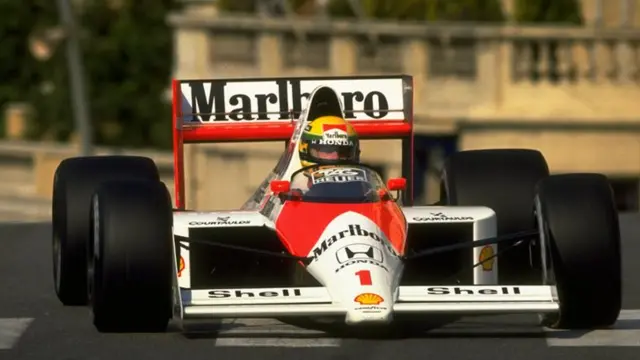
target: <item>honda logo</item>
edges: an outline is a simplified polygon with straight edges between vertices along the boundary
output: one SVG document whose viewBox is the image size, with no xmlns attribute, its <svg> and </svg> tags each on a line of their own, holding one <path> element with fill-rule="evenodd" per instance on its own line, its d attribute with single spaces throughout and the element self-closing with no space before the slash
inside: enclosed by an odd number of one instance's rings
<svg viewBox="0 0 640 360">
<path fill-rule="evenodd" d="M 348 245 L 341 248 L 336 252 L 337 261 L 341 264 L 351 260 L 355 260 L 364 259 L 371 260 L 379 262 L 383 262 L 383 255 L 381 250 L 371 245 L 365 244 L 351 244 L 353 245 Z"/>
</svg>

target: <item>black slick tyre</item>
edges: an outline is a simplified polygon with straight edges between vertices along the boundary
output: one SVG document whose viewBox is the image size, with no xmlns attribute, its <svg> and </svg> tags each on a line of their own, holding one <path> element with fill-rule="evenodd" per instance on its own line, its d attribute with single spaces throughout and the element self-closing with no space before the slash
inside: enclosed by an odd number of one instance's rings
<svg viewBox="0 0 640 360">
<path fill-rule="evenodd" d="M 60 301 L 65 305 L 87 305 L 87 243 L 90 232 L 90 221 L 89 212 L 91 205 L 91 197 L 98 185 L 105 181 L 117 179 L 144 179 L 152 181 L 159 181 L 159 174 L 154 162 L 150 158 L 133 156 L 94 156 L 68 158 L 61 162 L 55 172 L 53 183 L 52 212 L 52 223 L 53 267 L 55 290 Z"/>
<path fill-rule="evenodd" d="M 535 187 L 538 181 L 549 176 L 549 169 L 546 160 L 539 151 L 526 149 L 485 149 L 456 152 L 446 160 L 442 173 L 441 196 L 440 204 L 456 206 L 485 206 L 494 210 L 497 217 L 497 235 L 503 235 L 535 229 L 535 220 L 533 214 Z M 533 271 L 529 246 L 515 246 L 498 256 L 498 264 L 499 280 L 501 284 L 512 284 L 539 283 L 540 273 Z M 498 251 L 503 252 L 510 244 L 498 244 Z"/>
<path fill-rule="evenodd" d="M 102 184 L 94 195 L 91 209 L 93 230 L 91 248 L 89 295 L 93 314 L 94 326 L 101 332 L 158 332 L 165 331 L 172 312 L 172 291 L 174 272 L 172 225 L 173 217 L 170 194 L 163 183 L 154 181 L 113 181 Z"/>
<path fill-rule="evenodd" d="M 611 188 L 606 176 L 598 174 L 569 174 L 565 175 L 555 175 L 541 181 L 537 187 L 536 209 L 543 247 L 543 253 L 548 259 L 544 272 L 544 283 L 556 286 L 560 309 L 559 313 L 543 317 L 543 323 L 548 327 L 571 329 L 587 329 L 607 327 L 615 323 L 620 312 L 622 295 L 621 252 L 620 234 L 618 216 Z"/>
</svg>

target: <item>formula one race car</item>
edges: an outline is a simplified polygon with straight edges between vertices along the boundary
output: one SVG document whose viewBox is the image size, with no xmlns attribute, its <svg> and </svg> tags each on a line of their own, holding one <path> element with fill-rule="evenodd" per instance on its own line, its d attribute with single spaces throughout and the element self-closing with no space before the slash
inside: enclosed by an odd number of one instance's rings
<svg viewBox="0 0 640 360">
<path fill-rule="evenodd" d="M 431 206 L 414 206 L 412 188 L 413 140 L 413 88 L 411 76 L 382 77 L 275 78 L 232 80 L 177 80 L 173 82 L 174 111 L 175 205 L 151 159 L 132 156 L 79 157 L 63 160 L 55 174 L 53 204 L 53 243 L 55 290 L 64 305 L 91 305 L 95 327 L 100 331 L 165 331 L 169 320 L 252 317 L 295 318 L 332 317 L 347 325 L 386 325 L 407 315 L 541 313 L 544 325 L 557 328 L 597 328 L 614 324 L 621 309 L 621 259 L 618 220 L 611 189 L 605 176 L 597 174 L 550 175 L 545 159 L 537 150 L 515 149 L 461 151 L 449 157 L 443 169 L 440 202 Z M 237 210 L 197 212 L 185 208 L 183 149 L 185 143 L 228 141 L 270 141 L 286 142 L 282 157 L 248 201 Z M 363 139 L 396 138 L 402 142 L 402 177 L 385 181 L 368 165 L 350 164 L 301 168 L 297 145 L 307 121 L 326 115 L 345 116 Z M 291 186 L 299 176 L 322 178 L 306 193 L 294 192 Z"/>
</svg>

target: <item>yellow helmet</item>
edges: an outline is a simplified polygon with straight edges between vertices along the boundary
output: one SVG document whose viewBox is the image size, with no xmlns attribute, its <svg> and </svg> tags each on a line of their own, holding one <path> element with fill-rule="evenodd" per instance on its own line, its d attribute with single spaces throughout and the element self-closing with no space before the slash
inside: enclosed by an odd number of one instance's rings
<svg viewBox="0 0 640 360">
<path fill-rule="evenodd" d="M 299 152 L 301 163 L 303 167 L 314 165 L 325 165 L 348 162 L 355 163 L 359 162 L 360 149 L 359 146 L 359 139 L 352 125 L 344 119 L 334 116 L 324 116 L 315 119 L 308 124 L 302 133 L 299 145 Z"/>
</svg>

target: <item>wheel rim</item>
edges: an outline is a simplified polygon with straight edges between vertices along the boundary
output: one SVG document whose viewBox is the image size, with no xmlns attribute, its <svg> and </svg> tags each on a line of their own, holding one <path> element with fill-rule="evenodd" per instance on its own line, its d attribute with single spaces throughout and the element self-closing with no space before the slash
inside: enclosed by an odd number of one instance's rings
<svg viewBox="0 0 640 360">
<path fill-rule="evenodd" d="M 61 283 L 61 279 L 62 265 L 61 267 L 62 259 L 62 253 L 61 249 L 60 240 L 54 230 L 53 239 L 53 251 L 54 257 L 53 261 L 54 263 L 54 281 L 56 292 L 60 294 Z"/>
<path fill-rule="evenodd" d="M 97 197 L 94 196 L 92 203 L 92 208 L 93 216 L 91 220 L 92 226 L 92 237 L 89 246 L 87 260 L 87 288 L 90 301 L 93 301 L 94 288 L 95 284 L 94 276 L 95 272 L 95 265 L 96 259 L 99 255 L 100 230 L 99 219 L 99 203 Z"/>
</svg>

